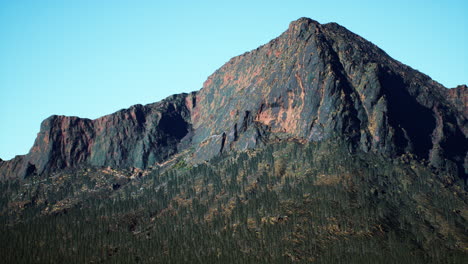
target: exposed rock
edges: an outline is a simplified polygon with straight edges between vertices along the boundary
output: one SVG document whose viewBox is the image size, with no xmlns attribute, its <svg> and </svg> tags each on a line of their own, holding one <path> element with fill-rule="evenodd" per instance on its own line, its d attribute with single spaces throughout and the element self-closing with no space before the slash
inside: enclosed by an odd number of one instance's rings
<svg viewBox="0 0 468 264">
<path fill-rule="evenodd" d="M 252 139 L 251 127 L 261 124 L 270 135 L 285 134 L 291 137 L 313 141 L 320 141 L 337 135 L 347 138 L 351 146 L 391 156 L 410 152 L 438 167 L 445 166 L 446 158 L 461 169 L 468 145 L 467 139 L 466 118 L 459 114 L 445 96 L 447 89 L 427 76 L 391 58 L 376 46 L 335 23 L 322 25 L 308 18 L 302 18 L 291 23 L 287 31 L 267 44 L 231 60 L 211 75 L 197 94 L 197 105 L 192 112 L 192 120 L 195 131 L 193 141 L 200 144 L 214 135 L 227 134 L 225 147 L 240 150 L 256 146 L 260 135 Z M 219 153 L 219 146 L 213 146 L 212 157 Z M 204 157 L 209 157 L 207 149 L 203 148 Z M 235 144 L 238 142 L 251 142 L 248 144 Z"/>
<path fill-rule="evenodd" d="M 99 166 L 126 167 L 134 167 L 143 168 L 164 160 L 179 150 L 182 141 L 191 129 L 190 120 L 190 113 L 186 104 L 187 93 L 172 96 L 158 103 L 146 105 L 136 105 L 124 110 L 93 120 L 75 117 L 57 116 L 51 116 L 42 122 L 40 131 L 29 154 L 17 157 L 11 161 L 0 163 L 0 172 L 3 177 L 12 177 L 16 176 L 25 177 L 35 174 L 40 175 L 68 167 L 74 167 L 83 163 Z"/>
<path fill-rule="evenodd" d="M 391 157 L 411 153 L 420 159 L 427 159 L 434 167 L 453 170 L 464 178 L 463 164 L 468 167 L 468 141 L 466 85 L 449 90 L 425 75 L 391 58 L 375 45 L 335 23 L 322 24 L 307 18 L 301 18 L 291 23 L 287 31 L 267 44 L 247 53 L 233 58 L 209 77 L 199 92 L 174 96 L 161 102 L 144 106 L 138 105 L 95 120 L 82 119 L 74 117 L 53 116 L 44 121 L 35 143 L 29 154 L 0 164 L 0 174 L 7 177 L 49 173 L 54 170 L 85 163 L 101 166 L 144 168 L 189 147 L 193 148 L 192 162 L 197 162 L 209 159 L 225 151 L 253 148 L 267 143 L 272 139 L 294 138 L 300 141 L 320 141 L 335 137 L 345 138 L 351 151 L 356 148 Z"/>
<path fill-rule="evenodd" d="M 448 94 L 448 99 L 452 102 L 453 106 L 457 108 L 458 110 L 464 114 L 465 118 L 468 118 L 468 86 L 466 85 L 460 85 L 455 88 L 449 89 L 447 90 Z"/>
<path fill-rule="evenodd" d="M 32 168 L 26 161 L 25 163 L 24 155 L 19 155 L 8 161 L 1 161 L 0 164 L 0 179 L 9 178 L 14 178 L 19 176 L 21 171 L 22 173 L 28 171 L 28 167 Z"/>
</svg>

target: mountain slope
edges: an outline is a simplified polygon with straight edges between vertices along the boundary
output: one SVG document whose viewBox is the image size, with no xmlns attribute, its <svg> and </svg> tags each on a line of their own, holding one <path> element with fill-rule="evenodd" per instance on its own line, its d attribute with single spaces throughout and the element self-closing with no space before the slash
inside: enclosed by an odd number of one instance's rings
<svg viewBox="0 0 468 264">
<path fill-rule="evenodd" d="M 407 153 L 411 153 L 440 169 L 452 169 L 461 177 L 465 177 L 465 170 L 468 166 L 468 131 L 464 105 L 460 105 L 460 96 L 435 82 L 428 77 L 394 60 L 376 46 L 335 23 L 322 25 L 308 18 L 302 18 L 291 23 L 288 29 L 282 35 L 257 49 L 232 59 L 208 78 L 199 92 L 171 97 L 160 103 L 144 106 L 137 106 L 93 121 L 69 117 L 54 116 L 44 121 L 35 143 L 29 154 L 6 162 L 0 162 L 0 173 L 2 177 L 24 177 L 35 174 L 41 175 L 64 168 L 83 164 L 118 167 L 131 167 L 146 168 L 188 147 L 195 149 L 190 162 L 202 162 L 227 151 L 253 148 L 275 138 L 294 138 L 304 141 L 319 141 L 338 135 L 346 139 L 352 149 L 359 149 L 393 157 Z M 459 94 L 466 94 L 466 89 L 460 89 Z"/>
<path fill-rule="evenodd" d="M 466 174 L 468 161 L 466 84 L 449 90 L 422 74 L 394 60 L 373 44 L 334 23 L 321 24 L 306 17 L 293 22 L 282 35 L 263 46 L 232 59 L 210 76 L 199 92 L 175 95 L 155 104 L 134 106 L 94 120 L 75 117 L 53 116 L 45 120 L 30 153 L 8 161 L 0 161 L 0 183 L 0 256 L 8 263 L 321 263 L 465 263 L 468 256 Z"/>
<path fill-rule="evenodd" d="M 209 140 L 220 141 L 214 135 L 225 135 L 227 148 L 244 149 L 260 141 L 255 132 L 244 125 L 249 120 L 272 134 L 285 133 L 289 136 L 310 141 L 319 141 L 338 134 L 347 138 L 352 145 L 363 150 L 395 156 L 408 152 L 430 161 L 432 165 L 441 167 L 447 158 L 458 165 L 461 171 L 468 145 L 466 120 L 445 97 L 446 89 L 426 76 L 392 59 L 376 46 L 336 24 L 321 25 L 307 18 L 302 18 L 291 23 L 289 29 L 278 38 L 251 52 L 234 58 L 208 78 L 197 97 L 197 108 L 191 113 L 195 131 L 194 142 Z M 219 148 L 215 148 L 214 155 Z"/>
<path fill-rule="evenodd" d="M 79 117 L 52 116 L 42 122 L 40 131 L 30 152 L 25 156 L 19 156 L 11 161 L 0 163 L 0 171 L 4 177 L 25 177 L 33 175 L 44 175 L 65 168 L 75 167 L 81 164 L 87 164 L 95 166 L 108 166 L 124 168 L 129 167 L 145 168 L 163 160 L 176 153 L 184 144 L 182 139 L 189 133 L 191 128 L 189 111 L 186 105 L 187 94 L 181 94 L 172 96 L 160 102 L 143 106 L 139 105 L 93 120 L 78 118 Z"/>
<path fill-rule="evenodd" d="M 181 157 L 171 165 L 159 166 L 152 170 L 143 172 L 90 167 L 63 170 L 43 180 L 28 178 L 23 182 L 15 181 L 0 183 L 0 253 L 7 263 L 62 263 L 66 262 L 89 263 L 341 263 L 466 263 L 468 240 L 466 233 L 468 210 L 466 195 L 461 181 L 447 173 L 434 174 L 426 165 L 407 157 L 391 159 L 358 150 L 350 154 L 347 142 L 335 139 L 306 143 L 284 141 L 244 152 L 231 152 L 196 166 L 187 165 Z"/>
</svg>

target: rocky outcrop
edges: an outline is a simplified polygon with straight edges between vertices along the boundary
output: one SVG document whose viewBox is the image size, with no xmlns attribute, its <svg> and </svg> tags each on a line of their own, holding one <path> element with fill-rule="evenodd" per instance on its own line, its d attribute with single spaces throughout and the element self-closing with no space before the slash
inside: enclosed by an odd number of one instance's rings
<svg viewBox="0 0 468 264">
<path fill-rule="evenodd" d="M 23 155 L 19 155 L 14 158 L 8 161 L 0 161 L 0 180 L 7 178 L 14 178 L 21 177 L 25 174 L 27 173 L 28 169 L 29 168 L 33 169 L 28 162 L 25 162 L 25 156 Z"/>
<path fill-rule="evenodd" d="M 449 89 L 447 90 L 447 94 L 448 98 L 452 103 L 454 107 L 464 114 L 465 118 L 468 118 L 468 86 L 466 85 L 460 85 L 455 88 Z"/>
<path fill-rule="evenodd" d="M 197 106 L 192 112 L 192 120 L 195 131 L 193 141 L 200 144 L 199 151 L 203 159 L 231 149 L 240 150 L 262 144 L 270 136 L 292 137 L 303 140 L 318 141 L 336 136 L 345 137 L 350 143 L 350 149 L 355 147 L 389 156 L 412 153 L 438 167 L 445 166 L 447 161 L 461 169 L 468 145 L 467 139 L 466 119 L 458 113 L 446 96 L 447 89 L 427 76 L 391 58 L 376 46 L 335 23 L 322 25 L 308 18 L 302 18 L 291 23 L 287 31 L 267 44 L 247 53 L 232 59 L 207 79 L 197 96 Z M 218 139 L 224 134 L 224 140 Z M 193 156 L 198 158 L 198 151 Z"/>
<path fill-rule="evenodd" d="M 279 37 L 252 51 L 233 58 L 209 77 L 199 92 L 174 96 L 159 103 L 144 106 L 138 105 L 95 120 L 72 117 L 54 116 L 44 121 L 35 143 L 29 154 L 0 164 L 0 172 L 5 176 L 41 174 L 83 163 L 100 166 L 131 167 L 145 168 L 187 147 L 193 149 L 190 162 L 199 162 L 231 150 L 243 150 L 267 144 L 271 140 L 290 138 L 301 141 L 320 141 L 336 137 L 344 138 L 349 144 L 350 152 L 357 148 L 390 157 L 410 153 L 438 168 L 449 169 L 463 177 L 468 166 L 468 131 L 466 117 L 466 85 L 449 90 L 425 75 L 391 58 L 375 45 L 335 23 L 321 24 L 306 17 L 291 23 L 288 29 Z"/>
<path fill-rule="evenodd" d="M 98 166 L 127 167 L 145 168 L 165 159 L 178 151 L 188 144 L 182 139 L 191 131 L 190 114 L 187 105 L 186 98 L 190 95 L 184 94 L 172 96 L 158 103 L 146 105 L 136 105 L 124 110 L 93 120 L 75 117 L 59 116 L 51 116 L 42 122 L 40 131 L 30 152 L 24 156 L 19 156 L 10 161 L 0 163 L 0 173 L 5 177 L 12 177 L 16 176 L 25 177 L 35 174 L 45 174 L 60 169 L 86 164 Z"/>
</svg>

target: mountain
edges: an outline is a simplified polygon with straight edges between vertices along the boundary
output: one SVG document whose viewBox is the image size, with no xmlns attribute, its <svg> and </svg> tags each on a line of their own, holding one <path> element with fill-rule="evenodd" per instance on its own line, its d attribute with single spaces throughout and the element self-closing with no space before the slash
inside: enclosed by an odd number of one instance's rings
<svg viewBox="0 0 468 264">
<path fill-rule="evenodd" d="M 0 245 L 13 263 L 23 256 L 23 262 L 63 262 L 79 258 L 83 262 L 221 262 L 299 262 L 342 263 L 345 257 L 352 263 L 393 263 L 402 261 L 416 263 L 462 263 L 467 256 L 468 239 L 466 235 L 468 154 L 467 85 L 447 89 L 427 76 L 393 59 L 375 45 L 335 23 L 321 24 L 307 17 L 292 22 L 284 33 L 261 47 L 233 58 L 210 76 L 199 91 L 188 94 L 173 95 L 158 103 L 134 106 L 94 120 L 76 117 L 52 116 L 42 122 L 36 141 L 28 154 L 6 161 L 0 160 L 0 179 L 4 179 L 0 187 L 0 221 L 5 243 Z M 48 252 L 43 245 L 61 249 L 58 253 Z M 94 249 L 84 240 L 99 244 Z"/>
<path fill-rule="evenodd" d="M 302 18 L 291 23 L 287 31 L 265 45 L 232 59 L 209 77 L 199 92 L 169 97 L 161 102 L 144 106 L 138 105 L 95 120 L 82 119 L 74 117 L 53 116 L 45 120 L 31 150 L 28 154 L 0 164 L 0 172 L 3 177 L 26 177 L 34 174 L 43 175 L 57 170 L 82 164 L 102 166 L 147 168 L 190 146 L 196 148 L 192 158 L 194 162 L 207 160 L 223 152 L 234 150 L 243 150 L 261 145 L 273 138 L 293 138 L 305 141 L 319 141 L 338 136 L 346 138 L 351 147 L 395 157 L 407 153 L 415 154 L 437 168 L 454 167 L 462 178 L 468 168 L 468 130 L 466 118 L 466 85 L 453 89 L 447 89 L 427 76 L 389 57 L 384 51 L 338 24 L 332 23 L 322 25 L 308 18 Z"/>
<path fill-rule="evenodd" d="M 463 171 L 463 161 L 467 156 L 467 131 L 466 119 L 446 97 L 447 89 L 426 76 L 394 60 L 374 45 L 334 23 L 322 25 L 310 19 L 302 18 L 292 23 L 287 31 L 267 44 L 253 51 L 232 59 L 208 78 L 203 87 L 197 94 L 197 107 L 192 110 L 192 120 L 195 131 L 193 139 L 195 143 L 203 142 L 210 148 L 212 144 L 219 146 L 209 151 L 212 158 L 219 149 L 244 149 L 248 146 L 253 147 L 270 135 L 280 134 L 308 141 L 319 141 L 338 135 L 346 138 L 350 145 L 364 150 L 391 156 L 412 153 L 423 159 L 429 160 L 431 165 L 438 167 L 445 166 L 446 159 Z"/>
<path fill-rule="evenodd" d="M 3 177 L 25 177 L 33 175 L 44 175 L 62 169 L 76 166 L 83 163 L 96 166 L 131 167 L 145 168 L 150 165 L 163 160 L 176 153 L 179 147 L 183 144 L 182 139 L 191 131 L 190 114 L 185 101 L 189 95 L 181 94 L 172 96 L 160 102 L 143 106 L 137 105 L 94 120 L 85 119 L 76 117 L 52 116 L 42 122 L 40 131 L 30 152 L 24 156 L 17 156 L 11 161 L 0 164 Z"/>
</svg>

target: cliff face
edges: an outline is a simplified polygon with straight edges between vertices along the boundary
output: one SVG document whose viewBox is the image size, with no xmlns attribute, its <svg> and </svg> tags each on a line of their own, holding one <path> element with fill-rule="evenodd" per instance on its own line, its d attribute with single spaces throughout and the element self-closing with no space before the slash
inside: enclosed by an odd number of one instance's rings
<svg viewBox="0 0 468 264">
<path fill-rule="evenodd" d="M 468 116 L 468 86 L 466 85 L 460 85 L 455 88 L 449 89 L 447 90 L 447 94 L 448 98 L 452 103 L 454 107 L 464 114 L 464 117 L 467 118 Z"/>
<path fill-rule="evenodd" d="M 25 177 L 35 174 L 45 174 L 60 169 L 85 164 L 98 166 L 129 167 L 145 168 L 150 165 L 163 160 L 177 152 L 183 145 L 182 139 L 187 135 L 191 128 L 190 121 L 190 114 L 186 105 L 187 93 L 170 97 L 160 102 L 143 106 L 137 105 L 94 120 L 62 116 L 52 116 L 42 122 L 40 131 L 29 154 L 17 157 L 11 161 L 0 163 L 0 171 L 4 177 L 12 177 L 16 176 Z"/>
<path fill-rule="evenodd" d="M 337 24 L 320 24 L 308 18 L 302 18 L 291 23 L 288 29 L 282 35 L 257 49 L 232 59 L 209 77 L 199 92 L 174 96 L 159 103 L 143 106 L 139 105 L 95 120 L 55 116 L 44 121 L 35 143 L 29 154 L 0 164 L 0 172 L 5 176 L 43 174 L 51 171 L 84 163 L 101 166 L 132 167 L 144 168 L 164 159 L 190 145 L 194 150 L 190 159 L 192 163 L 207 160 L 223 152 L 234 150 L 243 150 L 266 144 L 271 140 L 291 138 L 301 141 L 320 141 L 336 137 L 345 138 L 351 151 L 356 148 L 388 156 L 395 156 L 408 153 L 429 161 L 434 167 L 455 169 L 463 177 L 463 166 L 468 167 L 466 105 L 466 86 L 452 90 L 448 90 L 425 75 L 391 58 L 376 46 Z"/>
<path fill-rule="evenodd" d="M 322 25 L 306 17 L 291 23 L 287 31 L 267 44 L 253 51 L 234 58 L 210 76 L 197 96 L 197 106 L 192 112 L 192 121 L 195 129 L 194 142 L 203 144 L 197 149 L 203 159 L 230 149 L 243 149 L 261 144 L 269 137 L 285 136 L 311 141 L 320 141 L 337 135 L 348 139 L 351 148 L 358 147 L 364 150 L 394 156 L 408 152 L 430 161 L 435 167 L 445 166 L 447 159 L 460 168 L 467 151 L 467 133 L 466 118 L 461 115 L 446 98 L 447 89 L 423 74 L 394 60 L 373 44 L 334 23 Z"/>
</svg>

